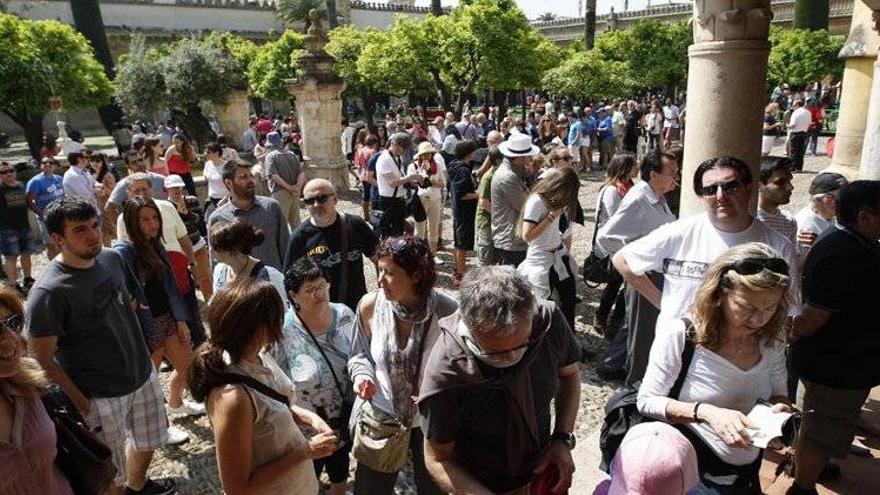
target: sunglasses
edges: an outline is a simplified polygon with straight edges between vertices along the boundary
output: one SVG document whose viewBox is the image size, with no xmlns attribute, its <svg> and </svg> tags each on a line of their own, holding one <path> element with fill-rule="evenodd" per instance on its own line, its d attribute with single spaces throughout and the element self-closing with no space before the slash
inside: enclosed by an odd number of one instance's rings
<svg viewBox="0 0 880 495">
<path fill-rule="evenodd" d="M 789 267 L 786 261 L 780 258 L 747 258 L 737 261 L 730 265 L 729 269 L 741 275 L 752 275 L 757 274 L 766 269 L 781 275 L 789 276 Z"/>
<path fill-rule="evenodd" d="M 707 186 L 700 187 L 700 195 L 706 197 L 716 196 L 718 189 L 720 188 L 724 195 L 732 195 L 739 191 L 743 184 L 738 180 L 730 181 L 718 184 L 714 184 Z"/>
<path fill-rule="evenodd" d="M 4 170 L 0 170 L 0 175 L 10 175 L 14 173 L 15 172 L 11 169 L 6 169 Z"/>
<path fill-rule="evenodd" d="M 516 352 L 531 347 L 541 341 L 547 333 L 550 327 L 545 327 L 536 334 L 532 335 L 525 343 L 516 347 L 507 350 L 488 352 L 484 351 L 480 345 L 472 338 L 466 335 L 462 335 L 462 339 L 470 342 L 474 351 L 479 351 L 478 354 L 485 357 L 503 355 Z"/>
<path fill-rule="evenodd" d="M 22 315 L 12 315 L 0 321 L 0 330 L 9 330 L 15 333 L 21 333 L 23 325 L 23 319 Z"/>
<path fill-rule="evenodd" d="M 303 201 L 307 206 L 311 206 L 315 204 L 325 204 L 332 195 L 333 194 L 323 194 L 308 198 L 304 198 Z"/>
</svg>

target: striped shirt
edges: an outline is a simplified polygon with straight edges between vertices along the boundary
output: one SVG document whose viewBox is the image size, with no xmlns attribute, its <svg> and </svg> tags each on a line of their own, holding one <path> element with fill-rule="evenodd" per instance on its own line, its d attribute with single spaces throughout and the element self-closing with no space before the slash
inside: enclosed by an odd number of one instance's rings
<svg viewBox="0 0 880 495">
<path fill-rule="evenodd" d="M 769 213 L 759 208 L 757 210 L 757 218 L 774 230 L 778 232 L 791 242 L 793 246 L 797 246 L 796 238 L 797 234 L 797 222 L 791 214 L 778 208 L 776 213 Z"/>
</svg>

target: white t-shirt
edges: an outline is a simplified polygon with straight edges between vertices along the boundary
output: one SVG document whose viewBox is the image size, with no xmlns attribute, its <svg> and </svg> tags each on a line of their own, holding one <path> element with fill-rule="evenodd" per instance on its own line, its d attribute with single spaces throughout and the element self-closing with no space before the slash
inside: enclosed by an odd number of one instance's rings
<svg viewBox="0 0 880 495">
<path fill-rule="evenodd" d="M 790 117 L 788 125 L 788 129 L 790 133 L 807 132 L 812 121 L 812 117 L 809 111 L 802 107 L 794 109 Z"/>
<path fill-rule="evenodd" d="M 795 248 L 785 237 L 756 219 L 743 232 L 731 233 L 719 231 L 711 224 L 707 212 L 682 219 L 662 226 L 646 236 L 625 246 L 619 251 L 634 274 L 642 275 L 649 271 L 663 272 L 664 278 L 660 312 L 657 325 L 658 330 L 664 321 L 685 316 L 691 314 L 691 305 L 706 271 L 717 258 L 731 247 L 748 242 L 763 242 L 775 249 L 788 264 L 792 275 L 796 274 L 797 266 Z M 790 315 L 799 315 L 800 287 L 799 277 L 793 275 L 790 279 L 789 293 L 792 303 L 789 310 Z"/>
<path fill-rule="evenodd" d="M 384 150 L 377 160 L 376 165 L 376 173 L 379 195 L 383 197 L 391 197 L 395 195 L 395 187 L 390 185 L 390 180 L 398 179 L 402 177 L 402 166 L 399 167 L 397 163 L 401 158 L 394 158 L 388 150 Z M 400 185 L 397 189 L 396 197 L 404 197 L 406 189 Z"/>
<path fill-rule="evenodd" d="M 680 126 L 679 118 L 680 114 L 680 110 L 677 106 L 673 105 L 665 106 L 662 109 L 664 117 L 664 128 L 679 128 Z"/>
<path fill-rule="evenodd" d="M 534 289 L 536 297 L 549 299 L 551 294 L 548 276 L 552 267 L 561 281 L 568 277 L 568 269 L 575 273 L 574 267 L 570 266 L 572 259 L 568 258 L 568 268 L 564 256 L 569 253 L 563 244 L 563 239 L 572 235 L 572 222 L 568 222 L 565 232 L 560 232 L 560 221 L 561 217 L 557 217 L 535 238 L 528 245 L 526 256 L 525 260 L 517 267 L 518 272 L 527 279 Z M 523 216 L 523 221 L 535 224 L 539 223 L 549 214 L 549 209 L 540 196 L 532 193 L 525 202 Z"/>
<path fill-rule="evenodd" d="M 766 400 L 773 396 L 785 396 L 787 392 L 787 373 L 785 361 L 785 344 L 780 339 L 760 346 L 761 360 L 749 370 L 743 370 L 719 355 L 701 346 L 696 347 L 678 398 L 682 402 L 701 402 L 715 406 L 739 411 L 747 415 L 759 399 Z M 685 344 L 685 323 L 675 318 L 658 325 L 658 330 L 650 352 L 649 362 L 638 393 L 638 409 L 642 414 L 656 419 L 665 420 L 667 406 L 670 400 L 668 393 L 675 381 L 681 368 L 681 359 Z M 687 424 L 721 459 L 730 464 L 742 466 L 753 462 L 761 452 L 755 447 L 737 448 L 726 445 L 706 422 Z"/>
<path fill-rule="evenodd" d="M 814 232 L 819 236 L 827 229 L 835 225 L 835 219 L 827 220 L 823 218 L 814 211 L 810 205 L 808 205 L 802 209 L 796 214 L 795 219 L 797 223 L 797 232 L 808 231 Z"/>
<path fill-rule="evenodd" d="M 209 198 L 218 199 L 222 199 L 227 195 L 228 191 L 222 177 L 222 167 L 215 164 L 210 160 L 206 160 L 204 167 L 203 174 L 208 186 L 208 194 Z"/>
<path fill-rule="evenodd" d="M 153 199 L 159 210 L 162 223 L 162 229 L 163 245 L 166 251 L 183 253 L 182 248 L 178 239 L 182 237 L 187 237 L 187 232 L 186 227 L 176 208 L 171 202 L 165 200 Z M 121 241 L 129 241 L 130 239 L 127 233 L 122 214 L 117 217 L 117 238 Z"/>
</svg>

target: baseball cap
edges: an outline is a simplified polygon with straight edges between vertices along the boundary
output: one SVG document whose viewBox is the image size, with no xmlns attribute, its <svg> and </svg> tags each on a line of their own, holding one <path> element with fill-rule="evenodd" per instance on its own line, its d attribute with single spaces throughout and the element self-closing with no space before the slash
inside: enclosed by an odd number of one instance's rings
<svg viewBox="0 0 880 495">
<path fill-rule="evenodd" d="M 848 184 L 848 180 L 841 174 L 830 172 L 818 174 L 811 183 L 809 188 L 809 192 L 811 195 L 820 194 L 827 194 L 838 190 L 847 184 Z"/>
<path fill-rule="evenodd" d="M 612 462 L 612 477 L 607 495 L 651 495 L 660 494 L 671 495 L 687 493 L 699 483 L 699 473 L 696 453 L 691 443 L 674 427 L 661 421 L 653 421 L 639 424 L 631 428 L 624 438 Z"/>
<path fill-rule="evenodd" d="M 283 141 L 280 133 L 274 131 L 269 133 L 268 133 L 266 137 L 266 141 L 270 146 L 275 147 L 280 147 Z"/>
<path fill-rule="evenodd" d="M 164 182 L 164 188 L 169 189 L 179 187 L 185 187 L 185 184 L 183 180 L 179 175 L 172 174 L 165 177 Z"/>
</svg>

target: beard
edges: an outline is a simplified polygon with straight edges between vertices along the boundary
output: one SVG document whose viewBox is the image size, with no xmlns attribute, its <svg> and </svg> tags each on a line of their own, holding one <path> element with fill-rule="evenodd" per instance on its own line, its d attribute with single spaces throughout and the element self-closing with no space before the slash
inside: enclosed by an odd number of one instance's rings
<svg viewBox="0 0 880 495">
<path fill-rule="evenodd" d="M 255 189 L 246 187 L 233 183 L 232 186 L 232 190 L 236 197 L 247 200 L 253 200 L 255 196 Z"/>
</svg>

